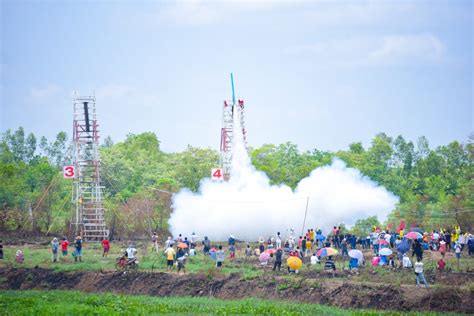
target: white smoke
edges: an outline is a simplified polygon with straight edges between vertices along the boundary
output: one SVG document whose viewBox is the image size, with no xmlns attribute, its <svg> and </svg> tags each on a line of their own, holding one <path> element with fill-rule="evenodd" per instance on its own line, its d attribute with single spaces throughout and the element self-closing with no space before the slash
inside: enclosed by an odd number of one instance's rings
<svg viewBox="0 0 474 316">
<path fill-rule="evenodd" d="M 193 231 L 200 237 L 206 236 L 215 241 L 225 241 L 232 233 L 238 240 L 255 241 L 260 236 L 267 238 L 281 232 L 285 238 L 289 229 L 294 229 L 298 236 L 302 232 L 306 206 L 308 202 L 305 230 L 309 228 L 321 228 L 325 235 L 333 226 L 343 223 L 350 226 L 358 219 L 376 215 L 382 221 L 398 202 L 398 198 L 360 173 L 357 169 L 347 167 L 341 160 L 335 159 L 332 165 L 318 168 L 312 171 L 308 177 L 301 180 L 294 191 L 286 185 L 270 185 L 269 180 L 265 173 L 256 170 L 252 164 L 245 148 L 240 125 L 240 109 L 234 109 L 234 140 L 231 179 L 227 182 L 215 182 L 208 178 L 201 180 L 199 192 L 194 193 L 187 189 L 183 189 L 173 197 L 173 212 L 169 221 L 172 234 L 176 237 L 179 233 L 189 237 Z"/>
</svg>

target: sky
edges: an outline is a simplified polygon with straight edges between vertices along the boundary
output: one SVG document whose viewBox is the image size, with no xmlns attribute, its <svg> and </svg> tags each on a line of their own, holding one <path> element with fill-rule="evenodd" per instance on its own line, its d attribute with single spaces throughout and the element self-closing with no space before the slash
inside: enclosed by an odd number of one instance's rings
<svg viewBox="0 0 474 316">
<path fill-rule="evenodd" d="M 188 146 L 219 148 L 223 100 L 231 98 L 230 73 L 234 73 L 236 94 L 245 100 L 247 139 L 250 146 L 257 147 L 267 143 L 293 142 L 302 150 L 346 150 L 351 142 L 362 141 L 367 147 L 376 133 L 383 132 L 395 137 L 400 134 L 413 141 L 423 134 L 433 147 L 456 140 L 464 142 L 473 130 L 473 6 L 471 1 L 224 1 L 43 1 L 1 0 L 0 132 L 22 126 L 29 132 L 52 139 L 60 130 L 72 135 L 72 97 L 75 90 L 78 95 L 96 95 L 101 137 L 111 136 L 115 143 L 124 139 L 128 133 L 155 132 L 165 152 L 182 151 Z"/>
</svg>

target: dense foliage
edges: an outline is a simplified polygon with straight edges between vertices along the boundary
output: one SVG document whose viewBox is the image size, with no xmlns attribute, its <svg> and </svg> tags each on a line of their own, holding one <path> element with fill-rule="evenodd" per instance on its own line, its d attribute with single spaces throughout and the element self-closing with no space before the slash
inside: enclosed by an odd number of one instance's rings
<svg viewBox="0 0 474 316">
<path fill-rule="evenodd" d="M 382 133 L 375 136 L 368 148 L 359 143 L 350 144 L 348 150 L 333 152 L 316 150 L 301 152 L 292 142 L 279 145 L 266 144 L 258 148 L 250 148 L 250 154 L 254 166 L 267 174 L 273 184 L 284 183 L 293 188 L 316 167 L 329 164 L 337 157 L 400 197 L 400 203 L 384 225 L 390 224 L 396 228 L 401 218 L 409 225 L 418 223 L 428 229 L 452 226 L 458 224 L 465 230 L 472 230 L 474 223 L 474 143 L 474 135 L 464 144 L 454 141 L 446 145 L 431 149 L 426 137 L 420 137 L 416 144 L 401 137 L 392 138 Z M 198 191 L 200 179 L 209 176 L 211 168 L 218 165 L 219 157 L 215 150 L 190 147 L 180 153 L 165 153 L 160 148 L 160 143 L 155 133 L 143 133 L 138 135 L 129 134 L 124 141 L 114 144 L 110 138 L 106 138 L 100 150 L 102 162 L 102 177 L 106 190 L 107 221 L 113 235 L 124 237 L 138 237 L 147 235 L 153 230 L 166 230 L 171 206 L 171 194 L 183 188 Z M 9 130 L 3 133 L 0 144 L 0 231 L 10 230 L 39 233 L 56 232 L 67 232 L 71 213 L 71 182 L 62 178 L 61 167 L 71 161 L 71 146 L 66 133 L 60 132 L 54 141 L 48 142 L 43 136 L 38 146 L 35 134 L 26 135 L 22 127 L 13 132 Z M 381 225 L 376 218 L 360 219 L 353 229 L 361 235 L 374 225 Z"/>
</svg>

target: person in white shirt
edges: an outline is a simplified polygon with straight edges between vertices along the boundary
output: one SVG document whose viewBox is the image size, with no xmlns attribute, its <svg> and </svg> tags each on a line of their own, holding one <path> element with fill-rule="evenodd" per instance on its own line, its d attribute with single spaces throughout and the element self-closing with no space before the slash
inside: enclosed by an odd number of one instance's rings
<svg viewBox="0 0 474 316">
<path fill-rule="evenodd" d="M 281 239 L 280 232 L 277 233 L 276 242 L 276 247 L 277 249 L 281 248 L 281 241 L 282 241 Z"/>
<path fill-rule="evenodd" d="M 127 249 L 126 248 L 127 256 L 128 260 L 131 260 L 135 258 L 135 254 L 137 253 L 136 247 L 135 249 L 131 243 Z"/>
<path fill-rule="evenodd" d="M 428 285 L 424 276 L 424 272 L 423 265 L 422 261 L 417 261 L 414 266 L 414 270 L 416 278 L 417 287 L 420 287 L 420 282 L 421 282 L 426 286 L 424 287 L 428 288 Z"/>
<path fill-rule="evenodd" d="M 402 262 L 403 266 L 403 268 L 411 268 L 412 266 L 412 264 L 409 258 L 406 253 L 403 256 Z"/>
<path fill-rule="evenodd" d="M 191 249 L 195 249 L 197 242 L 198 236 L 193 232 L 190 239 L 190 245 Z"/>
<path fill-rule="evenodd" d="M 168 237 L 165 243 L 165 250 L 168 249 L 168 248 L 173 246 L 174 242 L 171 237 Z"/>
<path fill-rule="evenodd" d="M 316 255 L 316 253 L 314 253 L 311 257 L 310 259 L 311 265 L 314 265 L 319 263 L 320 261 Z"/>
</svg>

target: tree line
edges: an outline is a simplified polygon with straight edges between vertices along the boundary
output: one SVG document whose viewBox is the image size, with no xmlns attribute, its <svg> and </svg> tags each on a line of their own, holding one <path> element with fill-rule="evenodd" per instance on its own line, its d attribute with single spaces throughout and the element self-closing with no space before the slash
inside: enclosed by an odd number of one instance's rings
<svg viewBox="0 0 474 316">
<path fill-rule="evenodd" d="M 267 174 L 272 184 L 285 184 L 293 188 L 315 168 L 330 164 L 335 157 L 340 159 L 400 197 L 400 202 L 383 224 L 376 218 L 360 219 L 353 229 L 355 233 L 364 234 L 374 225 L 382 227 L 397 227 L 401 219 L 409 225 L 419 225 L 427 229 L 436 229 L 458 225 L 463 229 L 472 231 L 474 222 L 474 135 L 470 135 L 464 144 L 456 141 L 432 149 L 426 137 L 420 137 L 415 143 L 400 136 L 393 138 L 383 133 L 375 135 L 367 149 L 359 142 L 351 143 L 347 149 L 334 152 L 320 150 L 300 151 L 296 144 L 289 142 L 279 145 L 265 144 L 257 148 L 248 148 L 253 166 Z M 152 132 L 137 134 L 129 134 L 124 141 L 115 143 L 108 136 L 100 147 L 102 181 L 105 188 L 106 220 L 112 234 L 117 238 L 144 237 L 151 231 L 167 232 L 167 224 L 171 209 L 171 194 L 185 187 L 197 192 L 201 178 L 209 177 L 211 168 L 218 166 L 220 153 L 213 149 L 188 146 L 185 150 L 175 153 L 167 153 L 161 150 L 159 138 Z M 60 132 L 52 142 L 43 137 L 38 141 L 33 133 L 27 134 L 21 127 L 14 131 L 8 130 L 0 136 L 0 230 L 39 234 L 68 232 L 73 206 L 71 180 L 63 179 L 62 166 L 72 162 L 72 145 L 66 132 Z"/>
</svg>

